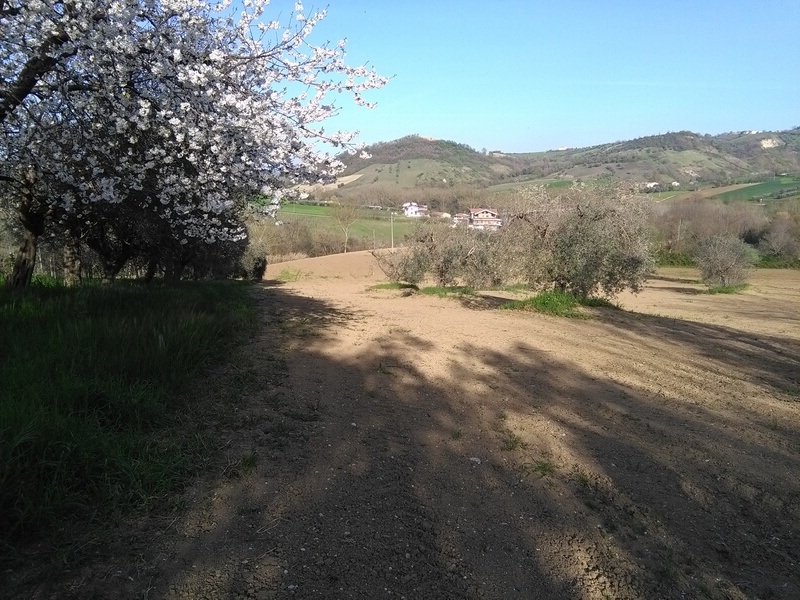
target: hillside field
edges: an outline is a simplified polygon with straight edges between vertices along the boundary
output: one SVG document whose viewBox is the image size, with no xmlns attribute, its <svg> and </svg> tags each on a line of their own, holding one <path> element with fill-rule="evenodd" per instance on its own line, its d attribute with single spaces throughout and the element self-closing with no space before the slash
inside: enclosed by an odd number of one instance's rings
<svg viewBox="0 0 800 600">
<path fill-rule="evenodd" d="M 340 187 L 343 194 L 358 190 L 362 193 L 374 186 L 404 189 L 429 186 L 468 185 L 504 192 L 532 182 L 551 185 L 555 182 L 590 181 L 595 179 L 625 181 L 641 184 L 654 181 L 666 186 L 676 180 L 685 189 L 715 187 L 746 181 L 765 181 L 779 173 L 800 173 L 800 128 L 786 131 L 725 134 L 713 136 L 684 131 L 661 134 L 589 147 L 524 153 L 480 152 L 464 144 L 414 135 L 369 146 L 370 158 L 346 155 L 339 156 L 346 166 L 345 177 L 362 176 Z"/>
<path fill-rule="evenodd" d="M 375 240 L 376 247 L 387 247 L 391 245 L 393 230 L 395 245 L 401 243 L 407 235 L 411 234 L 420 220 L 396 214 L 390 219 L 389 211 L 369 209 L 360 209 L 358 218 L 349 228 L 350 236 L 370 240 Z M 282 206 L 277 215 L 277 219 L 286 223 L 298 221 L 305 222 L 313 229 L 327 231 L 336 236 L 344 236 L 339 224 L 332 215 L 331 207 L 307 204 L 287 203 Z"/>
</svg>

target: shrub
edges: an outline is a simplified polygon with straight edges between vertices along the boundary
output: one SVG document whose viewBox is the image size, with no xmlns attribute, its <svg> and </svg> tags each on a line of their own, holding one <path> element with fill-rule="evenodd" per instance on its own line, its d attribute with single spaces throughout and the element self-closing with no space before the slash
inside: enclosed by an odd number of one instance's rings
<svg viewBox="0 0 800 600">
<path fill-rule="evenodd" d="M 754 250 L 735 235 L 720 235 L 711 237 L 699 245 L 695 253 L 695 259 L 700 270 L 702 282 L 710 287 L 723 288 L 741 285 L 748 281 L 749 273 L 754 261 Z"/>
</svg>

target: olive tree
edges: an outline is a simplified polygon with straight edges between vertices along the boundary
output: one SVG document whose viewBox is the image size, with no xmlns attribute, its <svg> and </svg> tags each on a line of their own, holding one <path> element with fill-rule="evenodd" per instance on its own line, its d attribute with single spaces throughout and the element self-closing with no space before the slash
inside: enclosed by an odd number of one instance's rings
<svg viewBox="0 0 800 600">
<path fill-rule="evenodd" d="M 650 248 L 649 203 L 624 186 L 578 186 L 557 194 L 540 187 L 521 189 L 514 200 L 503 209 L 504 225 L 497 231 L 484 231 L 438 225 L 421 226 L 409 250 L 398 258 L 380 256 L 379 261 L 389 275 L 415 284 L 428 274 L 440 285 L 452 285 L 458 282 L 478 288 L 496 287 L 506 283 L 525 282 L 536 288 L 555 288 L 585 297 L 593 295 L 612 297 L 625 289 L 639 291 L 654 267 Z"/>
<path fill-rule="evenodd" d="M 725 287 L 741 285 L 747 282 L 753 263 L 753 249 L 736 235 L 717 235 L 709 238 L 698 244 L 695 254 L 695 259 L 700 270 L 702 281 L 711 287 Z"/>
<path fill-rule="evenodd" d="M 562 193 L 554 193 L 544 188 L 524 188 L 509 214 L 517 250 L 509 254 L 521 262 L 529 283 L 535 286 L 553 287 L 582 296 L 599 295 L 612 297 L 625 289 L 639 291 L 654 267 L 650 246 L 650 235 L 648 227 L 649 203 L 624 186 L 618 185 L 577 185 Z"/>
</svg>

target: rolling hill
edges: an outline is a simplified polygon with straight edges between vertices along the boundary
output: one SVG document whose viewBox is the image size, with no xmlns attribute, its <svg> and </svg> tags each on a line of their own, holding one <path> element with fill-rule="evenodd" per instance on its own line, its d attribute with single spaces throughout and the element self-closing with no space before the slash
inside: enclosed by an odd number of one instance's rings
<svg viewBox="0 0 800 600">
<path fill-rule="evenodd" d="M 530 182 L 557 184 L 577 180 L 608 178 L 668 184 L 675 181 L 685 187 L 689 185 L 707 186 L 762 180 L 779 173 L 800 173 L 800 127 L 791 130 L 771 132 L 737 132 L 711 136 L 685 131 L 656 135 L 590 147 L 529 153 L 479 152 L 464 144 L 414 135 L 368 147 L 371 158 L 346 155 L 340 157 L 347 167 L 344 175 L 361 175 L 343 186 L 346 190 L 378 185 L 402 188 L 470 184 L 499 191 Z"/>
</svg>

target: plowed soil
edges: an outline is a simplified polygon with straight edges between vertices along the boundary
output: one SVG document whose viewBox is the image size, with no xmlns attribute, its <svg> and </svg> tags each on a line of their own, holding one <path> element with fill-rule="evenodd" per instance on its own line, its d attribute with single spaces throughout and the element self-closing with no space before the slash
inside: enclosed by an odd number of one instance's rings
<svg viewBox="0 0 800 600">
<path fill-rule="evenodd" d="M 91 548 L 80 566 L 20 585 L 19 597 L 109 598 L 556 599 L 800 598 L 800 272 L 757 271 L 750 289 L 738 295 L 707 295 L 691 270 L 661 270 L 641 295 L 620 297 L 623 310 L 587 308 L 586 319 L 568 319 L 497 309 L 504 296 L 495 292 L 459 300 L 369 288 L 383 277 L 367 253 L 271 265 L 266 282 L 256 290 L 264 329 L 230 366 L 222 366 L 211 376 L 231 381 L 230 393 L 218 401 L 227 411 L 212 428 L 224 443 L 221 461 L 168 509 L 122 526 Z"/>
</svg>

